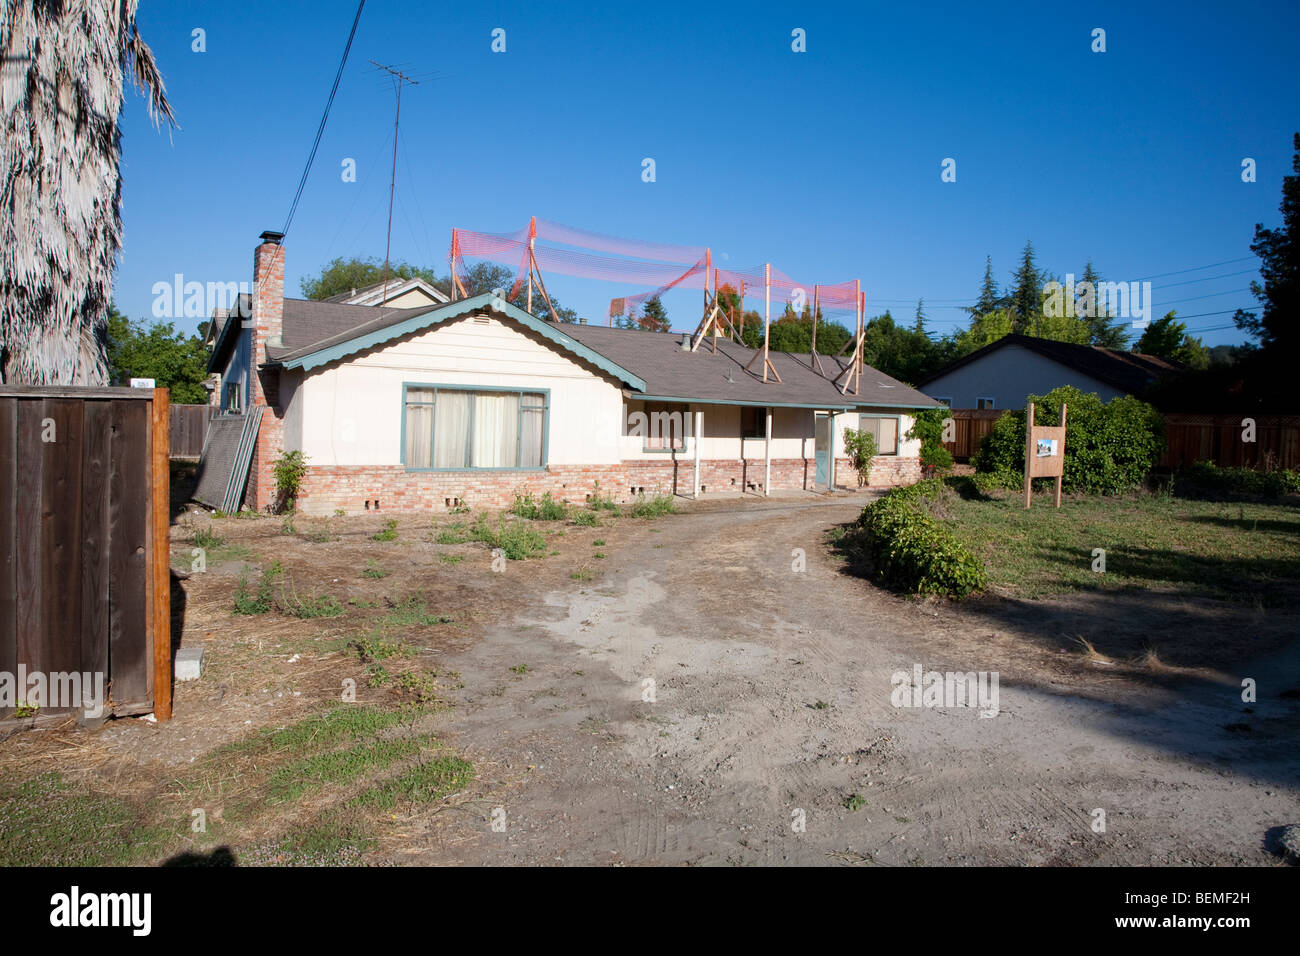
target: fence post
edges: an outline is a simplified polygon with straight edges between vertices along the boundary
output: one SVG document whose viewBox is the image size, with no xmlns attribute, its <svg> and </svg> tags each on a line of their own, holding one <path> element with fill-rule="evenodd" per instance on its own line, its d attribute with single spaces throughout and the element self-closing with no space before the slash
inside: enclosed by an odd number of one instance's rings
<svg viewBox="0 0 1300 956">
<path fill-rule="evenodd" d="M 169 526 L 170 522 L 170 430 L 169 391 L 164 388 L 155 388 L 151 405 L 151 510 L 153 549 L 151 571 L 153 583 L 152 631 L 153 637 L 154 713 L 158 721 L 170 720 L 172 715 L 171 607 Z"/>
</svg>

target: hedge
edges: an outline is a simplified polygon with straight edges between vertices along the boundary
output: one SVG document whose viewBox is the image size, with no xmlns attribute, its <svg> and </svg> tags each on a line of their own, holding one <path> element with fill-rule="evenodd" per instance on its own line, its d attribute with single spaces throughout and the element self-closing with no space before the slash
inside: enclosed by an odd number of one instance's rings
<svg viewBox="0 0 1300 956">
<path fill-rule="evenodd" d="M 1220 467 L 1211 461 L 1197 463 L 1176 472 L 1173 481 L 1173 493 L 1182 497 L 1255 496 L 1267 498 L 1276 498 L 1289 494 L 1300 493 L 1300 471 L 1284 469 L 1261 471 L 1248 468 Z"/>
<path fill-rule="evenodd" d="M 1104 403 L 1095 393 L 1085 393 L 1074 387 L 1060 387 L 1043 396 L 1028 396 L 1028 400 L 1035 403 L 1036 425 L 1059 425 L 1061 404 L 1068 404 L 1063 486 L 1070 493 L 1118 495 L 1141 487 L 1164 449 L 1163 418 L 1154 407 L 1131 396 L 1121 396 Z M 1005 413 L 997 422 L 973 459 L 977 472 L 1006 476 L 1010 474 L 1024 475 L 1025 417 L 1024 410 Z"/>
<path fill-rule="evenodd" d="M 874 575 L 883 583 L 915 593 L 940 594 L 960 598 L 987 586 L 987 577 L 982 563 L 961 544 L 946 527 L 931 515 L 931 510 L 942 497 L 951 493 L 939 479 L 929 479 L 908 487 L 893 489 L 864 509 L 857 522 L 860 538 Z"/>
</svg>

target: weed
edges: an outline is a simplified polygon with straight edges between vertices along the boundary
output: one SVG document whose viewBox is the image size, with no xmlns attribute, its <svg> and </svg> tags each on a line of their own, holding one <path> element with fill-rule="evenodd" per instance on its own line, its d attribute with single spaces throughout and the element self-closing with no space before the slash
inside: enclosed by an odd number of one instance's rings
<svg viewBox="0 0 1300 956">
<path fill-rule="evenodd" d="M 653 519 L 669 514 L 674 514 L 677 510 L 672 496 L 658 494 L 648 500 L 643 493 L 638 495 L 637 500 L 629 506 L 628 513 L 631 517 Z"/>
<path fill-rule="evenodd" d="M 464 560 L 464 556 L 455 554 L 443 553 L 438 556 L 439 562 L 453 566 L 457 565 Z"/>
<path fill-rule="evenodd" d="M 384 528 L 372 536 L 372 540 L 384 542 L 396 540 L 398 538 L 397 525 L 398 523 L 396 519 L 387 519 Z"/>
<path fill-rule="evenodd" d="M 256 596 L 250 593 L 246 566 L 241 574 L 235 597 L 234 613 L 242 615 L 260 615 L 269 612 L 273 604 L 273 585 L 284 570 L 278 561 L 274 561 L 263 570 L 258 584 Z"/>
<path fill-rule="evenodd" d="M 855 812 L 866 805 L 866 799 L 859 794 L 855 793 L 847 797 L 842 801 L 842 805 L 847 809 Z"/>
<path fill-rule="evenodd" d="M 362 575 L 367 578 L 376 579 L 381 579 L 387 576 L 388 572 L 374 562 L 373 559 L 368 559 L 366 568 L 362 571 Z"/>
<path fill-rule="evenodd" d="M 471 532 L 474 538 L 487 544 L 492 549 L 500 548 L 508 559 L 519 560 L 537 556 L 547 551 L 546 538 L 540 531 L 518 522 L 508 524 L 502 516 L 496 529 L 491 528 L 487 523 L 485 516 L 481 516 Z"/>
<path fill-rule="evenodd" d="M 455 756 L 441 756 L 419 764 L 400 775 L 363 792 L 349 802 L 348 806 L 361 808 L 392 809 L 399 803 L 426 803 L 449 795 L 465 788 L 474 778 L 474 767 L 468 762 Z"/>
<path fill-rule="evenodd" d="M 578 526 L 589 527 L 599 526 L 599 521 L 596 512 L 589 510 L 577 511 L 573 518 L 574 524 Z"/>
<path fill-rule="evenodd" d="M 387 627 L 431 626 L 441 624 L 451 623 L 452 619 L 444 615 L 434 614 L 428 611 L 423 594 L 417 594 L 400 603 L 389 601 L 392 611 L 383 619 L 382 624 Z"/>
</svg>

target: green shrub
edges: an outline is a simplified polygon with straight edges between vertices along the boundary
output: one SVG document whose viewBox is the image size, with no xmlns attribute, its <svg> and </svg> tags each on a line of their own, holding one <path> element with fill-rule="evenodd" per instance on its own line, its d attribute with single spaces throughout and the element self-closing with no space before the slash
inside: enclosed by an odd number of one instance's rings
<svg viewBox="0 0 1300 956">
<path fill-rule="evenodd" d="M 869 484 L 870 471 L 872 462 L 877 453 L 877 448 L 874 436 L 865 430 L 857 430 L 849 428 L 844 430 L 844 440 L 846 453 L 858 475 L 858 483 L 860 487 Z"/>
<path fill-rule="evenodd" d="M 510 511 L 518 517 L 534 520 L 545 520 L 549 521 L 562 520 L 568 518 L 568 506 L 566 502 L 554 499 L 550 491 L 542 495 L 539 500 L 535 500 L 530 492 L 520 496 L 516 496 Z"/>
<path fill-rule="evenodd" d="M 546 536 L 539 531 L 521 522 L 507 522 L 502 515 L 496 529 L 488 525 L 485 515 L 481 515 L 478 521 L 471 531 L 473 539 L 484 542 L 493 550 L 500 548 L 509 560 L 521 560 L 541 555 L 547 551 Z"/>
<path fill-rule="evenodd" d="M 291 510 L 300 488 L 301 482 L 307 471 L 306 458 L 300 450 L 282 451 L 273 464 L 273 474 L 275 478 L 277 494 L 276 511 Z"/>
<path fill-rule="evenodd" d="M 920 458 L 922 466 L 931 472 L 945 472 L 955 464 L 952 455 L 944 446 L 942 437 L 946 421 L 951 418 L 951 411 L 947 408 L 922 409 L 914 417 L 913 424 L 903 437 L 908 439 L 921 441 Z"/>
<path fill-rule="evenodd" d="M 1222 497 L 1245 496 L 1275 498 L 1300 492 L 1300 471 L 1281 469 L 1260 470 L 1232 467 L 1220 467 L 1210 460 L 1196 463 L 1175 473 L 1173 480 L 1173 493 L 1181 497 Z"/>
<path fill-rule="evenodd" d="M 1141 487 L 1164 448 L 1162 415 L 1152 406 L 1130 396 L 1118 397 L 1105 404 L 1095 393 L 1085 393 L 1074 387 L 1061 387 L 1043 396 L 1028 396 L 1035 405 L 1036 425 L 1059 425 L 1061 403 L 1068 404 L 1063 490 L 1072 493 L 1118 495 Z M 999 419 L 973 460 L 978 472 L 1024 475 L 1025 412 L 1012 410 Z"/>
<path fill-rule="evenodd" d="M 986 572 L 981 562 L 957 541 L 949 529 L 931 515 L 932 510 L 941 503 L 943 496 L 953 494 L 937 479 L 930 479 L 905 488 L 896 488 L 865 508 L 858 521 L 856 531 L 842 539 L 841 547 L 852 555 L 856 551 L 868 560 L 872 572 L 882 583 L 917 593 L 942 594 L 960 598 L 987 586 Z"/>
<path fill-rule="evenodd" d="M 596 512 L 589 510 L 584 510 L 576 513 L 573 520 L 575 524 L 579 526 L 590 527 L 599 526 L 599 521 Z"/>
</svg>

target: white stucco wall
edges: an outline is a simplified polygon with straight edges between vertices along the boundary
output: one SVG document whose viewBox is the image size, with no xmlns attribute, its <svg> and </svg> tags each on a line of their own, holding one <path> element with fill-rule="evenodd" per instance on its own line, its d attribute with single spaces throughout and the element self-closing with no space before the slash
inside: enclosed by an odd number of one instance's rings
<svg viewBox="0 0 1300 956">
<path fill-rule="evenodd" d="M 620 383 L 522 331 L 512 323 L 486 316 L 465 318 L 311 372 L 282 372 L 280 397 L 285 408 L 284 448 L 302 450 L 316 466 L 401 465 L 403 383 L 503 387 L 549 391 L 548 465 L 615 464 L 622 460 L 662 460 L 670 454 L 644 450 L 644 437 L 629 434 L 629 415 L 645 411 L 645 403 L 635 398 L 624 399 Z M 701 404 L 686 407 L 691 430 L 678 459 L 695 457 L 694 411 L 704 413 L 699 455 L 706 460 L 763 459 L 764 438 L 740 439 L 741 409 L 737 406 Z M 814 413 L 809 409 L 773 407 L 772 459 L 814 457 Z M 897 409 L 862 409 L 863 413 L 900 416 L 900 456 L 919 455 L 919 442 L 901 439 L 912 420 Z M 835 421 L 835 456 L 845 458 L 843 429 L 859 427 L 859 412 L 837 414 Z"/>
<path fill-rule="evenodd" d="M 850 412 L 837 414 L 835 418 L 835 457 L 840 458 L 847 458 L 848 454 L 845 447 L 844 434 L 846 429 L 859 429 L 861 415 L 876 417 L 895 417 L 899 418 L 898 435 L 898 457 L 919 457 L 921 444 L 919 439 L 908 439 L 904 437 L 913 424 L 913 417 L 896 408 L 866 407 L 865 406 Z"/>
<path fill-rule="evenodd" d="M 622 400 L 620 385 L 510 325 L 489 316 L 484 323 L 471 316 L 307 374 L 295 396 L 301 400 L 301 448 L 314 465 L 399 465 L 401 461 L 401 430 L 404 383 L 504 387 L 550 391 L 547 461 L 552 464 L 601 464 L 618 462 Z"/>
<path fill-rule="evenodd" d="M 1043 395 L 1060 386 L 1072 385 L 1086 392 L 1095 392 L 1106 402 L 1124 392 L 1080 373 L 1020 345 L 1007 345 L 946 374 L 925 385 L 923 392 L 932 397 L 950 399 L 951 408 L 976 408 L 978 398 L 992 397 L 997 409 L 1024 409 L 1029 394 Z"/>
</svg>

